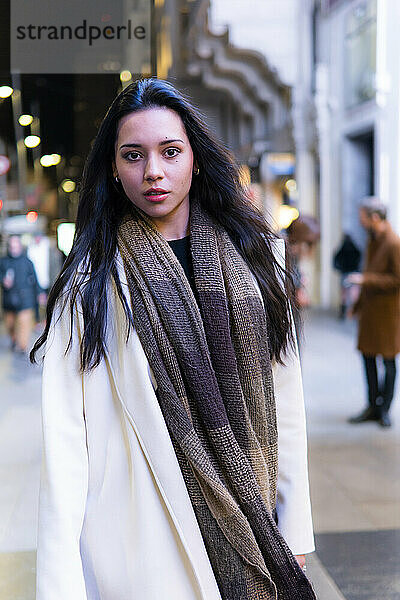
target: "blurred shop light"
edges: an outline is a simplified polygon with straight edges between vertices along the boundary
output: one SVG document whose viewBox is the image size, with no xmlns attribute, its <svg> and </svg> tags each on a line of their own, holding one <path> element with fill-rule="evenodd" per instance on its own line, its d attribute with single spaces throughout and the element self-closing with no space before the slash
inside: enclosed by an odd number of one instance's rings
<svg viewBox="0 0 400 600">
<path fill-rule="evenodd" d="M 53 159 L 51 155 L 43 155 L 40 159 L 40 164 L 44 167 L 48 167 L 53 166 Z"/>
<path fill-rule="evenodd" d="M 27 136 L 24 140 L 25 145 L 29 148 L 33 148 L 39 145 L 41 141 L 41 139 L 39 136 L 33 135 L 29 135 L 31 136 Z"/>
<path fill-rule="evenodd" d="M 157 53 L 157 77 L 161 79 L 166 79 L 170 68 L 173 63 L 172 45 L 170 32 L 171 30 L 171 18 L 169 15 L 165 15 L 161 18 L 161 22 L 159 34 L 160 44 Z"/>
<path fill-rule="evenodd" d="M 280 229 L 287 229 L 291 224 L 295 220 L 299 217 L 299 212 L 297 208 L 288 205 L 282 204 L 279 208 L 277 222 L 278 220 L 278 225 Z"/>
<path fill-rule="evenodd" d="M 13 92 L 14 91 L 12 87 L 5 85 L 4 86 L 0 86 L 0 98 L 6 98 L 10 96 Z"/>
<path fill-rule="evenodd" d="M 269 172 L 275 177 L 285 175 L 293 175 L 295 170 L 295 158 L 293 154 L 289 153 L 268 153 L 267 156 L 267 167 Z"/>
<path fill-rule="evenodd" d="M 0 212 L 2 210 L 3 206 L 3 201 L 0 197 Z"/>
<path fill-rule="evenodd" d="M 130 71 L 128 70 L 123 70 L 120 74 L 120 80 L 123 82 L 127 82 L 131 80 L 132 79 L 132 75 Z"/>
<path fill-rule="evenodd" d="M 43 155 L 40 159 L 40 164 L 44 167 L 48 167 L 56 165 L 61 161 L 61 156 L 58 154 L 52 154 L 48 155 Z"/>
<path fill-rule="evenodd" d="M 58 248 L 66 255 L 68 255 L 72 247 L 75 231 L 75 223 L 61 223 L 57 228 L 57 240 Z"/>
<path fill-rule="evenodd" d="M 286 189 L 290 192 L 295 192 L 297 189 L 297 184 L 295 180 L 294 179 L 290 179 L 286 181 L 285 185 Z"/>
<path fill-rule="evenodd" d="M 29 211 L 26 215 L 26 220 L 30 223 L 35 223 L 38 219 L 38 213 L 35 211 Z"/>
<path fill-rule="evenodd" d="M 31 124 L 33 120 L 33 116 L 28 114 L 22 114 L 19 118 L 18 120 L 20 125 L 23 126 L 27 126 Z"/>
<path fill-rule="evenodd" d="M 251 182 L 251 178 L 250 171 L 249 167 L 245 164 L 241 164 L 239 170 L 239 174 L 240 182 L 243 187 L 246 187 L 250 186 Z"/>
<path fill-rule="evenodd" d="M 3 232 L 10 235 L 23 235 L 24 233 L 35 234 L 42 234 L 46 231 L 47 225 L 47 218 L 42 215 L 38 216 L 35 221 L 29 221 L 26 214 L 20 214 L 10 217 L 6 217 L 3 223 Z"/>
<path fill-rule="evenodd" d="M 74 191 L 76 186 L 75 182 L 69 179 L 65 179 L 61 184 L 61 186 L 64 192 L 69 193 Z"/>
</svg>

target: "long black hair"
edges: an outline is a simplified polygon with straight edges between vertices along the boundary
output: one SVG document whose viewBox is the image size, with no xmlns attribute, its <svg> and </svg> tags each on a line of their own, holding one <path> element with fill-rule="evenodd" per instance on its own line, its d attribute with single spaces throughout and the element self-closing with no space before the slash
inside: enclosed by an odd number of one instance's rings
<svg viewBox="0 0 400 600">
<path fill-rule="evenodd" d="M 291 325 L 290 308 L 291 302 L 290 275 L 274 256 L 273 243 L 276 237 L 263 216 L 251 203 L 240 180 L 239 169 L 231 153 L 213 137 L 197 111 L 185 97 L 168 82 L 152 78 L 136 80 L 120 92 L 109 108 L 102 122 L 86 162 L 82 176 L 74 242 L 70 253 L 48 296 L 45 330 L 35 344 L 30 355 L 32 362 L 47 338 L 54 310 L 58 301 L 64 300 L 62 307 L 70 303 L 71 336 L 67 351 L 72 341 L 73 311 L 78 295 L 84 322 L 80 350 L 81 371 L 86 371 L 96 367 L 103 357 L 107 317 L 107 290 L 110 280 L 114 281 L 127 318 L 128 332 L 132 319 L 129 306 L 122 290 L 115 259 L 117 246 L 117 227 L 132 205 L 120 185 L 115 182 L 112 169 L 119 121 L 126 114 L 157 107 L 166 107 L 176 112 L 182 120 L 200 173 L 191 182 L 190 197 L 198 198 L 203 208 L 224 228 L 258 280 L 264 302 L 269 334 L 270 355 L 281 363 L 287 350 L 294 342 Z M 286 282 L 283 290 L 282 281 Z"/>
</svg>

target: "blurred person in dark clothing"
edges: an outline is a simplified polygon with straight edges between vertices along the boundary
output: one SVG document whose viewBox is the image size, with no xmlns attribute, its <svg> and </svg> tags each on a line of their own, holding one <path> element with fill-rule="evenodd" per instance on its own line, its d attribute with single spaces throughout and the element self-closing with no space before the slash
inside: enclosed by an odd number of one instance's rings
<svg viewBox="0 0 400 600">
<path fill-rule="evenodd" d="M 8 239 L 8 251 L 6 256 L 0 259 L 0 281 L 3 293 L 2 298 L 5 323 L 8 335 L 10 336 L 12 348 L 19 353 L 26 353 L 32 332 L 34 307 L 38 301 L 43 302 L 43 292 L 39 285 L 33 264 L 26 254 L 23 246 L 19 237 L 14 235 Z"/>
<path fill-rule="evenodd" d="M 334 255 L 333 264 L 334 268 L 340 272 L 341 276 L 341 302 L 339 314 L 340 318 L 344 319 L 349 308 L 353 304 L 355 299 L 352 298 L 354 288 L 358 288 L 353 284 L 349 284 L 347 281 L 347 276 L 351 273 L 359 271 L 361 258 L 361 253 L 359 249 L 353 241 L 350 235 L 346 233 L 344 236 L 340 247 Z"/>
<path fill-rule="evenodd" d="M 352 312 L 359 317 L 358 348 L 363 356 L 368 388 L 368 407 L 359 414 L 349 419 L 350 423 L 359 423 L 371 420 L 377 420 L 382 427 L 389 427 L 391 423 L 389 416 L 389 411 L 393 397 L 396 372 L 395 356 L 400 352 L 400 240 L 386 219 L 386 206 L 375 197 L 368 197 L 362 203 L 360 209 L 360 222 L 369 234 L 369 240 L 364 271 L 362 274 L 352 274 L 347 278 L 350 283 L 362 285 L 359 299 L 354 306 Z M 377 356 L 382 356 L 385 372 L 384 379 L 381 386 L 378 381 L 377 364 Z"/>
</svg>

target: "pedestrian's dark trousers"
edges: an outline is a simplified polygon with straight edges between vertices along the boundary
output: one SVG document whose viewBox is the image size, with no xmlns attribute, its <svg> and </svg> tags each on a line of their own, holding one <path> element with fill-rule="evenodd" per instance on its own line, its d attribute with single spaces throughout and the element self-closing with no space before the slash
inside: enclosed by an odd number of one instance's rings
<svg viewBox="0 0 400 600">
<path fill-rule="evenodd" d="M 396 373 L 396 365 L 395 358 L 383 358 L 383 362 L 385 370 L 385 375 L 382 383 L 380 386 L 378 379 L 377 365 L 376 356 L 371 356 L 363 355 L 364 364 L 368 387 L 368 395 L 369 405 L 378 412 L 388 412 L 393 398 Z"/>
</svg>

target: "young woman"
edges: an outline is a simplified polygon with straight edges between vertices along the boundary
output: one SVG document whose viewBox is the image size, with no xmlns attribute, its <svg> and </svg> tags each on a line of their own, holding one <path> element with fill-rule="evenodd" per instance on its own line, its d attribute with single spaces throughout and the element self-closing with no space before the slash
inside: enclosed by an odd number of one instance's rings
<svg viewBox="0 0 400 600">
<path fill-rule="evenodd" d="M 130 85 L 114 100 L 101 125 L 84 169 L 74 246 L 49 296 L 46 328 L 31 354 L 45 344 L 43 395 L 44 452 L 40 499 L 37 574 L 37 600 L 134 600 L 200 600 L 312 599 L 315 595 L 303 571 L 304 555 L 314 550 L 307 477 L 305 423 L 300 372 L 279 243 L 260 214 L 250 204 L 240 184 L 237 168 L 229 153 L 213 139 L 191 104 L 167 82 L 146 78 Z"/>
</svg>

